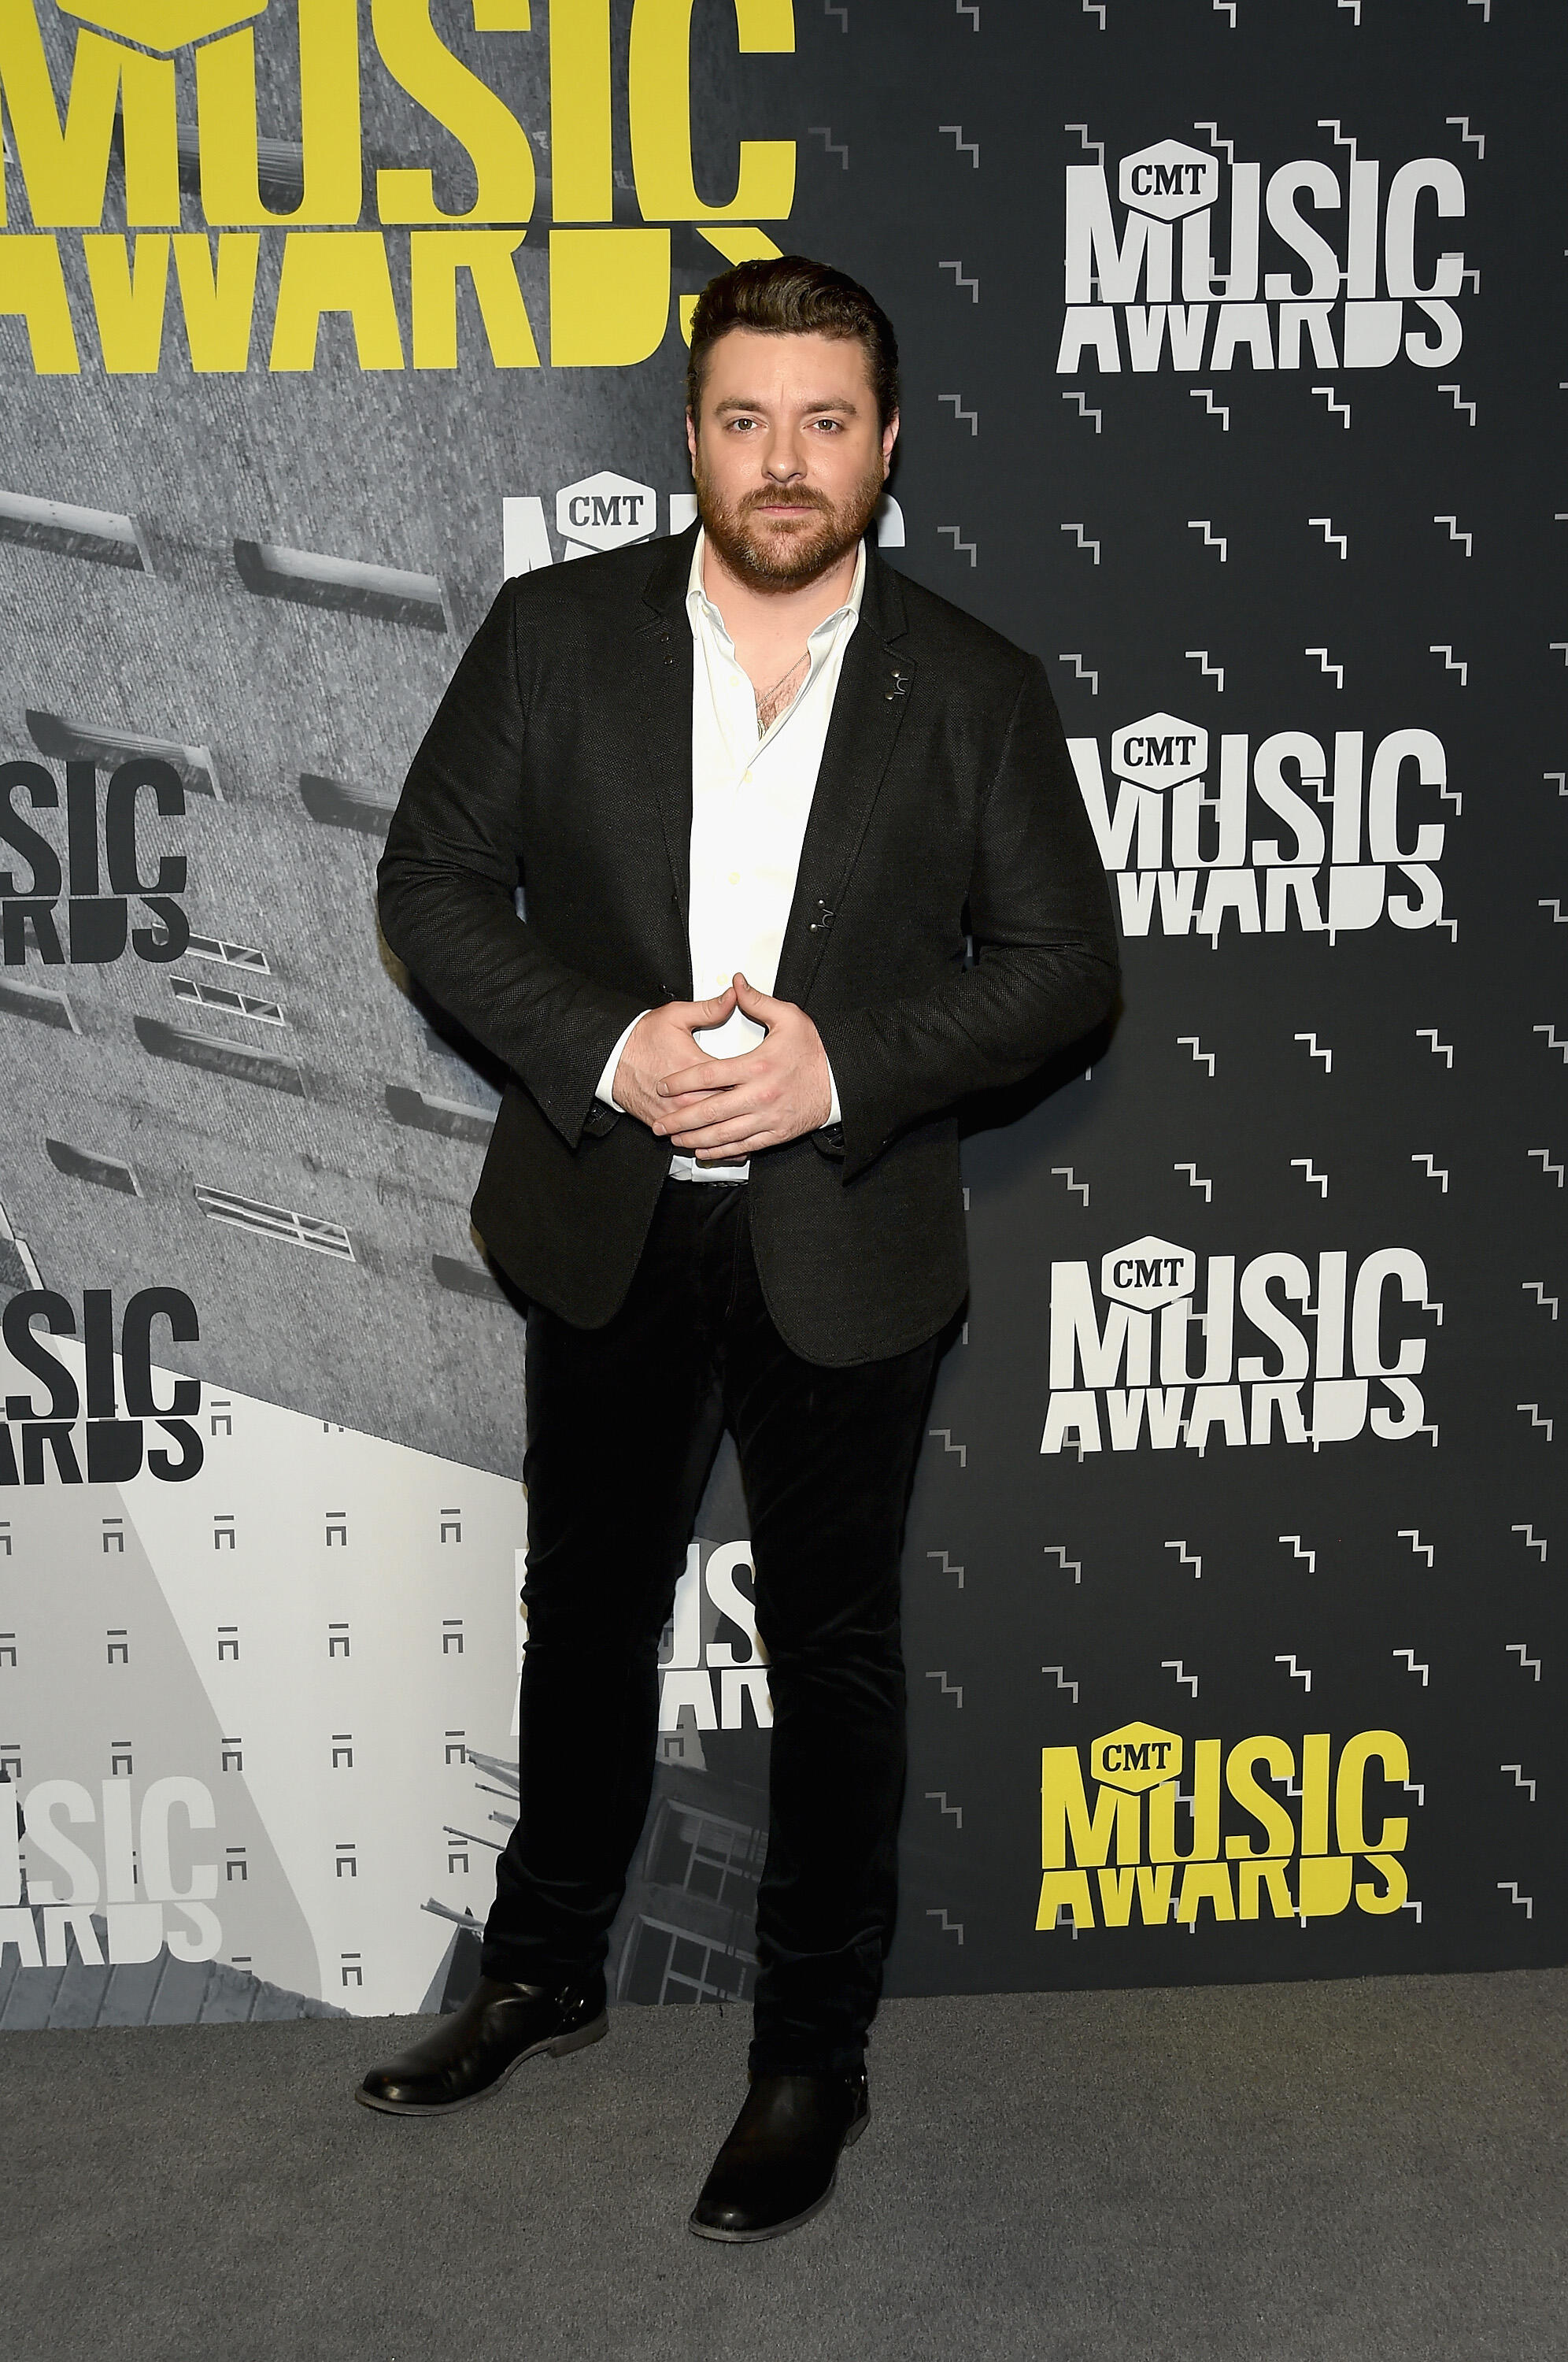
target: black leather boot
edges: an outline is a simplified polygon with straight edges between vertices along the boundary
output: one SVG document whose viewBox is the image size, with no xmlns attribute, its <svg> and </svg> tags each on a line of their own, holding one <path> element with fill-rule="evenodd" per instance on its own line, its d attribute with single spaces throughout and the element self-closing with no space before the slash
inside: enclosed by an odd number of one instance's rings
<svg viewBox="0 0 1568 2362">
<path fill-rule="evenodd" d="M 371 2070 L 353 2095 L 361 2104 L 388 2113 L 430 2115 L 466 2106 L 493 2092 L 524 2060 L 542 2053 L 559 2057 L 600 2040 L 607 2031 L 606 1994 L 602 1975 L 558 1990 L 482 1978 L 462 2008 L 441 2020 L 433 2033 L 389 2063 Z"/>
<path fill-rule="evenodd" d="M 743 2108 L 710 2173 L 689 2224 L 699 2236 L 731 2243 L 754 2243 L 784 2234 L 819 2213 L 833 2194 L 840 2152 L 861 2136 L 870 2117 L 865 2070 L 850 2074 L 766 2074 L 754 2077 Z"/>
</svg>

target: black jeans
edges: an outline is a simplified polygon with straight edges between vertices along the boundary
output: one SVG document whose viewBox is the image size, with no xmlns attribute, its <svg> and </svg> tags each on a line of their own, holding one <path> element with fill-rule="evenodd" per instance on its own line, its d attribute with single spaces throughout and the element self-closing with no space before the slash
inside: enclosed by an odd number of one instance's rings
<svg viewBox="0 0 1568 2362">
<path fill-rule="evenodd" d="M 900 1651 L 899 1568 L 905 1513 L 939 1350 L 935 1340 L 891 1359 L 840 1369 L 809 1364 L 787 1348 L 767 1313 L 751 1251 L 745 1185 L 667 1184 L 626 1303 L 608 1327 L 587 1332 L 535 1306 L 527 1321 L 528 1643 L 522 1684 L 520 1820 L 502 1856 L 482 1957 L 486 1975 L 552 1985 L 600 1967 L 648 1805 L 657 1732 L 658 1646 L 723 1428 L 734 1435 L 751 1527 L 757 1626 L 767 1653 L 773 1705 L 769 1839 L 758 1899 L 753 2071 L 823 2071 L 858 2065 L 877 2002 L 896 1904 L 896 1838 L 905 1767 L 905 1682 Z"/>
</svg>

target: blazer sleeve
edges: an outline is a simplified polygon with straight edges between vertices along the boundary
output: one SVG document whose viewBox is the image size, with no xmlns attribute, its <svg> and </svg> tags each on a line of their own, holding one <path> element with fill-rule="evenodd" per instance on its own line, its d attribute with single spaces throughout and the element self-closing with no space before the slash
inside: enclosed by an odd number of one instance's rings
<svg viewBox="0 0 1568 2362">
<path fill-rule="evenodd" d="M 523 789 L 526 717 L 520 690 L 514 586 L 502 590 L 462 659 L 411 766 L 378 868 L 378 906 L 384 939 L 434 998 L 518 1076 L 569 1146 L 576 1146 L 595 1103 L 595 1089 L 609 1051 L 645 1004 L 573 970 L 543 947 L 516 911 L 515 889 L 525 861 Z"/>
<path fill-rule="evenodd" d="M 985 795 L 967 898 L 975 959 L 926 993 L 816 1020 L 842 1097 L 845 1182 L 867 1166 L 902 1129 L 944 1109 L 968 1093 L 1020 1081 L 1099 1023 L 1114 1006 L 1119 980 L 1117 940 L 1108 887 L 1043 665 L 1031 657 L 1017 694 L 997 769 Z"/>
</svg>

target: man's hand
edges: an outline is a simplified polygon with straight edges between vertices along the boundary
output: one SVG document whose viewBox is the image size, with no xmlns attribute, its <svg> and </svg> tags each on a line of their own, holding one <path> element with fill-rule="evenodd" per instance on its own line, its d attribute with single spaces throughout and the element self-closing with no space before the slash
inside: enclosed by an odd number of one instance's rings
<svg viewBox="0 0 1568 2362">
<path fill-rule="evenodd" d="M 656 1089 L 659 1106 L 651 1124 L 657 1135 L 668 1137 L 675 1148 L 705 1163 L 734 1164 L 765 1148 L 787 1142 L 826 1124 L 832 1106 L 832 1085 L 828 1061 L 814 1022 L 799 1006 L 756 992 L 738 972 L 729 996 L 743 1015 L 767 1029 L 767 1040 L 751 1051 L 734 1058 L 716 1059 L 707 1055 L 666 1075 Z"/>
<path fill-rule="evenodd" d="M 668 1117 L 668 1102 L 657 1095 L 660 1084 L 676 1067 L 689 1067 L 698 1049 L 692 1038 L 696 1031 L 712 1029 L 723 1024 L 737 1006 L 733 987 L 721 995 L 704 1001 L 667 1003 L 646 1013 L 631 1032 L 616 1067 L 612 1091 L 617 1105 L 652 1128 L 658 1128 Z M 698 1093 L 690 1104 L 699 1106 L 704 1094 Z M 706 1063 L 719 1068 L 723 1062 L 711 1060 Z"/>
</svg>

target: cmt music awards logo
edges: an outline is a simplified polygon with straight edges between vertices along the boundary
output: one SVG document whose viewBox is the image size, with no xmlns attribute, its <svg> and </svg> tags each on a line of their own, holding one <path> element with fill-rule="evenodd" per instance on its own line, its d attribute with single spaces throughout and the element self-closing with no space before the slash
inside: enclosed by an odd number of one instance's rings
<svg viewBox="0 0 1568 2362">
<path fill-rule="evenodd" d="M 186 786 L 172 764 L 160 758 L 141 756 L 120 763 L 103 784 L 94 762 L 70 759 L 62 765 L 64 794 L 55 770 L 34 759 L 0 763 L 0 860 L 20 855 L 28 872 L 0 867 L 0 950 L 5 966 L 23 966 L 31 954 L 45 965 L 110 965 L 130 953 L 153 965 L 182 958 L 192 940 L 182 902 L 189 869 L 184 855 L 151 847 L 147 839 L 151 811 L 162 819 L 184 816 Z M 34 824 L 39 814 L 51 815 L 44 827 Z M 156 922 L 134 925 L 137 915 Z"/>
<path fill-rule="evenodd" d="M 787 221 L 794 200 L 795 141 L 741 138 L 732 199 L 711 204 L 695 189 L 692 143 L 710 135 L 693 108 L 690 5 L 598 10 L 565 5 L 532 15 L 527 0 L 471 0 L 480 72 L 449 47 L 425 0 L 5 0 L 0 21 L 8 211 L 0 208 L 6 310 L 24 320 L 36 374 L 74 374 L 95 359 L 110 373 L 219 372 L 314 370 L 320 347 L 342 356 L 348 338 L 360 370 L 450 370 L 458 365 L 460 284 L 474 301 L 460 335 L 500 369 L 634 367 L 659 349 L 672 313 L 671 225 L 691 223 L 719 258 L 779 251 L 760 225 Z M 547 270 L 526 302 L 516 262 L 538 198 L 536 145 L 549 156 Z M 777 5 L 741 11 L 741 46 L 749 53 L 793 51 L 792 10 Z M 625 117 L 638 216 L 623 224 L 608 131 L 613 111 Z M 447 210 L 437 168 L 455 156 L 460 210 Z M 272 136 L 280 123 L 300 125 L 300 138 Z M 367 155 L 365 118 L 378 127 Z"/>
<path fill-rule="evenodd" d="M 1192 723 L 1161 711 L 1119 729 L 1110 738 L 1110 790 L 1097 739 L 1070 739 L 1069 748 L 1102 861 L 1115 878 L 1125 934 L 1205 935 L 1216 945 L 1229 912 L 1239 933 L 1325 933 L 1331 945 L 1339 933 L 1368 930 L 1385 918 L 1398 930 L 1424 930 L 1442 921 L 1443 890 L 1437 866 L 1445 846 L 1446 824 L 1433 814 L 1460 795 L 1448 788 L 1445 749 L 1434 733 L 1415 727 L 1392 731 L 1368 752 L 1364 732 L 1336 731 L 1331 756 L 1318 738 L 1300 729 L 1276 732 L 1261 741 L 1253 755 L 1243 733 L 1220 736 L 1213 793 L 1209 793 L 1210 735 Z"/>
<path fill-rule="evenodd" d="M 143 1472 L 170 1484 L 192 1479 L 204 1464 L 204 1445 L 194 1421 L 202 1406 L 201 1381 L 154 1374 L 154 1325 L 161 1321 L 175 1344 L 199 1339 L 197 1315 L 189 1297 L 175 1287 L 149 1287 L 130 1296 L 117 1329 L 110 1289 L 84 1289 L 80 1325 L 70 1299 L 56 1291 L 38 1287 L 11 1296 L 0 1315 L 0 1382 L 25 1391 L 6 1391 L 0 1435 L 0 1486 L 128 1483 Z"/>
<path fill-rule="evenodd" d="M 1235 160 L 1233 142 L 1216 138 L 1216 149 L 1203 150 L 1170 138 L 1136 150 L 1108 170 L 1103 160 L 1066 167 L 1066 306 L 1056 370 L 1073 376 L 1092 365 L 1101 372 L 1227 372 L 1243 357 L 1253 370 L 1383 369 L 1403 356 L 1424 370 L 1450 366 L 1460 352 L 1463 328 L 1454 304 L 1467 277 L 1463 252 L 1447 248 L 1442 225 L 1465 214 L 1465 186 L 1459 166 L 1443 157 L 1419 157 L 1391 171 L 1338 142 L 1334 160 L 1295 159 L 1264 176 L 1260 163 Z"/>
<path fill-rule="evenodd" d="M 1238 1270 L 1233 1254 L 1208 1255 L 1202 1312 L 1196 1309 L 1198 1257 L 1187 1249 L 1150 1234 L 1105 1253 L 1099 1270 L 1102 1323 L 1088 1262 L 1052 1264 L 1048 1399 L 1041 1452 L 1120 1451 L 1191 1449 L 1203 1452 L 1216 1435 L 1227 1445 L 1266 1445 L 1275 1439 L 1314 1446 L 1353 1440 L 1366 1429 L 1384 1440 L 1435 1435 L 1417 1380 L 1428 1348 L 1408 1308 L 1441 1320 L 1441 1307 L 1430 1302 L 1424 1260 L 1411 1250 L 1395 1247 L 1371 1252 L 1353 1268 L 1345 1250 L 1322 1251 L 1313 1269 L 1294 1253 L 1260 1253 Z M 1196 1336 L 1199 1367 L 1190 1367 Z"/>
<path fill-rule="evenodd" d="M 1307 1733 L 1297 1747 L 1276 1736 L 1250 1736 L 1226 1749 L 1220 1738 L 1198 1738 L 1191 1748 L 1188 1794 L 1181 1789 L 1187 1751 L 1180 1734 L 1135 1721 L 1096 1739 L 1088 1749 L 1053 1747 L 1042 1750 L 1042 1878 L 1036 1931 L 1166 1926 L 1198 1924 L 1204 1903 L 1218 1924 L 1338 1916 L 1353 1904 L 1371 1916 L 1397 1914 L 1408 1902 L 1408 1879 L 1400 1856 L 1408 1839 L 1408 1816 L 1388 1811 L 1391 1788 L 1409 1788 L 1409 1756 L 1404 1740 L 1388 1730 L 1362 1731 L 1337 1747 L 1331 1733 Z"/>
<path fill-rule="evenodd" d="M 175 1960 L 215 1959 L 222 1944 L 222 1926 L 211 1905 L 219 1881 L 215 1860 L 202 1860 L 201 1834 L 215 1829 L 216 1818 L 210 1790 L 194 1778 L 176 1774 L 149 1783 L 137 1811 L 133 1781 L 127 1775 L 102 1780 L 99 1797 L 79 1782 L 57 1777 L 39 1782 L 22 1798 L 10 1780 L 0 1781 L 0 1963 L 12 1946 L 20 1968 L 67 1966 L 67 1932 L 83 1966 L 147 1963 L 165 1947 Z M 61 1825 L 94 1833 L 83 1843 Z"/>
</svg>

